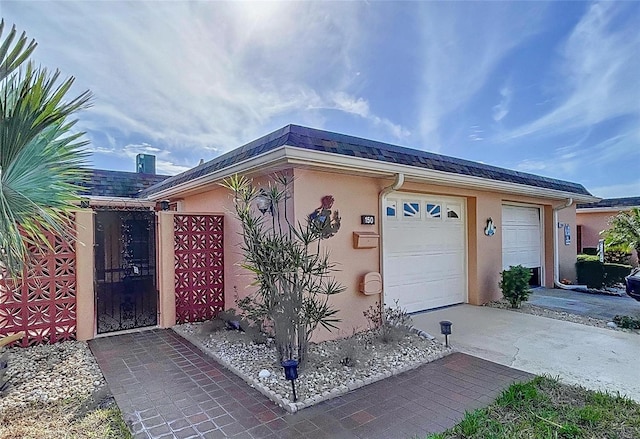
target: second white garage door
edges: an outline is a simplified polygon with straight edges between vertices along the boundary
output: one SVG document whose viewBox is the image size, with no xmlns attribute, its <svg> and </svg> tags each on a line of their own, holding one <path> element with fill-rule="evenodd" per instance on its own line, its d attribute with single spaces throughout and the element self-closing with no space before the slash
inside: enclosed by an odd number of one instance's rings
<svg viewBox="0 0 640 439">
<path fill-rule="evenodd" d="M 503 205 L 502 210 L 502 261 L 503 269 L 507 269 L 511 266 L 520 265 L 532 269 L 541 267 L 542 256 L 541 253 L 541 230 L 540 209 L 536 207 L 532 207 L 511 205 Z"/>
<path fill-rule="evenodd" d="M 392 193 L 385 201 L 385 208 L 383 213 L 384 229 L 383 241 L 384 263 L 384 300 L 387 305 L 393 305 L 395 300 L 408 312 L 412 312 L 465 302 L 467 294 L 466 253 L 466 216 L 464 199 L 414 194 Z"/>
</svg>

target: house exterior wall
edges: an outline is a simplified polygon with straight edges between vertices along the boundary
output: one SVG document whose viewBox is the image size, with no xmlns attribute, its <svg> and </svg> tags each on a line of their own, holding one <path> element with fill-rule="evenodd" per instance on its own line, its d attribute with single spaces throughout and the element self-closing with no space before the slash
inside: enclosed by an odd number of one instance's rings
<svg viewBox="0 0 640 439">
<path fill-rule="evenodd" d="M 564 229 L 553 223 L 552 216 L 550 222 L 552 231 L 557 234 L 559 265 L 559 280 L 566 279 L 574 283 L 577 281 L 575 264 L 577 253 L 577 239 L 576 212 L 575 205 L 558 211 L 558 223 L 563 224 L 569 224 L 570 228 L 570 243 L 566 245 L 565 238 Z"/>
<path fill-rule="evenodd" d="M 321 206 L 321 198 L 326 195 L 332 195 L 335 199 L 332 211 L 339 210 L 342 225 L 336 235 L 323 242 L 323 246 L 330 251 L 330 260 L 336 264 L 335 278 L 347 290 L 330 298 L 330 302 L 339 312 L 337 317 L 341 319 L 340 330 L 329 332 L 320 327 L 316 332 L 315 340 L 348 336 L 355 330 L 366 330 L 368 322 L 362 312 L 380 301 L 379 295 L 365 295 L 359 291 L 359 283 L 366 272 L 380 272 L 380 242 L 377 248 L 355 249 L 353 243 L 353 232 L 364 231 L 378 233 L 381 219 L 379 215 L 378 195 L 384 186 L 384 182 L 377 179 L 299 169 L 294 169 L 295 187 L 294 205 L 296 221 L 303 222 L 316 209 Z M 361 215 L 375 215 L 376 225 L 361 225 Z"/>
<path fill-rule="evenodd" d="M 576 214 L 576 224 L 582 226 L 582 247 L 597 247 L 600 238 L 601 240 L 600 232 L 608 228 L 608 222 L 617 212 L 613 211 L 605 212 L 587 212 L 581 211 Z"/>
<path fill-rule="evenodd" d="M 599 239 L 602 239 L 600 232 L 609 228 L 609 220 L 619 212 L 617 211 L 601 211 L 591 212 L 587 210 L 581 210 L 576 213 L 576 224 L 582 226 L 582 248 L 587 247 L 597 247 Z M 635 249 L 632 254 L 631 263 L 632 265 L 637 266 L 639 261 L 638 253 Z"/>
<path fill-rule="evenodd" d="M 339 210 L 341 218 L 341 227 L 337 234 L 322 243 L 330 252 L 330 259 L 337 264 L 335 278 L 346 288 L 345 292 L 330 298 L 332 305 L 339 310 L 340 330 L 329 332 L 320 328 L 314 336 L 315 341 L 348 336 L 352 331 L 366 329 L 368 322 L 362 313 L 382 299 L 377 295 L 366 296 L 360 292 L 359 284 L 365 273 L 381 271 L 382 237 L 377 248 L 354 249 L 353 232 L 367 231 L 380 234 L 380 193 L 394 182 L 391 178 L 376 178 L 299 168 L 287 171 L 294 176 L 290 217 L 302 222 L 321 205 L 321 197 L 331 194 L 335 200 L 332 210 Z M 502 256 L 502 204 L 513 203 L 540 208 L 542 219 L 542 285 L 553 287 L 554 251 L 554 233 L 558 233 L 560 272 L 561 277 L 575 280 L 575 206 L 558 211 L 558 221 L 571 224 L 572 245 L 564 246 L 564 230 L 554 225 L 553 208 L 562 204 L 561 201 L 478 190 L 440 186 L 407 181 L 399 191 L 460 197 L 466 200 L 468 302 L 477 305 L 502 297 L 499 285 Z M 225 309 L 235 307 L 235 300 L 256 291 L 250 286 L 253 276 L 239 266 L 243 258 L 241 248 L 241 225 L 234 215 L 232 195 L 227 189 L 213 184 L 206 192 L 184 197 L 181 203 L 183 212 L 222 213 L 225 217 L 225 270 Z M 489 216 L 493 219 L 497 233 L 490 237 L 483 233 Z M 375 215 L 375 225 L 361 225 L 361 215 Z M 254 179 L 255 186 L 267 186 L 268 176 Z"/>
</svg>

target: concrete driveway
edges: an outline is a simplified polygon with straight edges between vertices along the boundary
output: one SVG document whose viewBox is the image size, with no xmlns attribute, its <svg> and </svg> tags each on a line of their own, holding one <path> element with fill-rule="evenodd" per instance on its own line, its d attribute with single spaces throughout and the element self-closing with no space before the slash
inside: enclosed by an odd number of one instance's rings
<svg viewBox="0 0 640 439">
<path fill-rule="evenodd" d="M 451 307 L 413 315 L 414 326 L 442 339 L 439 328 L 439 320 L 450 320 L 453 324 L 450 342 L 459 351 L 531 373 L 558 376 L 563 382 L 580 385 L 592 389 L 620 393 L 640 402 L 640 335 L 616 331 L 499 309 L 469 305 L 458 305 Z"/>
<path fill-rule="evenodd" d="M 621 296 L 615 296 L 585 293 L 568 290 L 537 288 L 532 290 L 528 303 L 546 308 L 595 318 L 610 321 L 617 315 L 640 316 L 640 302 L 633 299 L 627 295 Z"/>
</svg>

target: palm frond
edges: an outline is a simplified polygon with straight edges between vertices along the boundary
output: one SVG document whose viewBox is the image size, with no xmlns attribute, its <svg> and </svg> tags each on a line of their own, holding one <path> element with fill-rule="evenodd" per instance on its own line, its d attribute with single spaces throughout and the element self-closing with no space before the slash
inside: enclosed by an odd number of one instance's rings
<svg viewBox="0 0 640 439">
<path fill-rule="evenodd" d="M 10 47 L 17 33 L 15 24 L 5 39 L 0 46 L 0 82 L 12 72 L 18 68 L 30 55 L 38 45 L 33 38 L 27 45 L 27 39 L 25 31 L 20 36 L 11 51 L 9 52 Z M 3 18 L 0 22 L 0 38 L 2 37 L 4 26 L 4 22 Z"/>
<path fill-rule="evenodd" d="M 28 44 L 24 32 L 11 50 L 10 48 L 16 35 L 15 26 L 0 46 L 0 264 L 6 276 L 16 279 L 21 276 L 24 264 L 28 257 L 28 245 L 51 247 L 46 232 L 54 233 L 66 239 L 72 239 L 73 231 L 69 223 L 68 212 L 78 198 L 81 184 L 88 176 L 85 168 L 88 156 L 84 148 L 89 143 L 81 139 L 84 133 L 71 132 L 76 120 L 68 120 L 72 114 L 90 105 L 91 93 L 87 91 L 74 98 L 66 99 L 74 80 L 73 76 L 61 82 L 59 71 L 51 72 L 44 68 L 37 68 L 31 63 L 19 68 L 35 47 L 35 40 Z M 4 26 L 3 20 L 0 24 L 0 37 Z"/>
</svg>

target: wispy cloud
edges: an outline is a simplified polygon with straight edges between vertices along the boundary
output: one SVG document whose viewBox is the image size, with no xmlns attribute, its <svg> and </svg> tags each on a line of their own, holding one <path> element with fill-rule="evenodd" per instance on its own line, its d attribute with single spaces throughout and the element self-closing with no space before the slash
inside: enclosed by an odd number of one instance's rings
<svg viewBox="0 0 640 439">
<path fill-rule="evenodd" d="M 567 179 L 569 175 L 578 175 L 585 183 L 589 183 L 594 175 L 603 174 L 610 182 L 620 178 L 625 178 L 629 175 L 633 176 L 636 168 L 635 164 L 640 162 L 640 150 L 634 147 L 636 141 L 629 134 L 628 126 L 621 129 L 624 134 L 619 134 L 585 146 L 586 135 L 573 143 L 559 147 L 549 153 L 543 154 L 540 158 L 522 160 L 514 165 L 516 169 L 527 172 L 539 173 L 544 175 L 561 177 Z M 626 164 L 627 168 L 621 168 L 621 164 Z M 640 194 L 640 187 L 635 188 Z"/>
<path fill-rule="evenodd" d="M 351 90 L 353 78 L 358 76 L 353 66 L 352 53 L 367 34 L 358 17 L 368 5 L 351 3 L 333 4 L 312 3 L 236 2 L 232 3 L 186 2 L 50 2 L 34 4 L 9 4 L 9 10 L 19 19 L 26 16 L 38 31 L 36 37 L 41 43 L 35 57 L 46 64 L 59 67 L 77 76 L 79 86 L 90 88 L 95 94 L 95 107 L 83 114 L 79 125 L 97 141 L 117 144 L 137 139 L 165 146 L 167 169 L 179 169 L 183 166 L 191 166 L 201 157 L 208 159 L 281 125 L 280 119 L 323 119 L 311 113 L 331 109 L 356 116 L 396 137 L 408 136 L 407 128 L 372 113 L 366 100 Z M 116 145 L 112 144 L 101 153 L 116 154 Z M 60 21 L 52 20 L 61 7 L 65 12 Z M 42 46 L 57 47 L 53 50 L 42 50 Z"/>
<path fill-rule="evenodd" d="M 521 4 L 495 3 L 424 2 L 421 16 L 423 33 L 421 44 L 423 53 L 421 57 L 424 61 L 424 70 L 421 90 L 420 133 L 423 139 L 429 139 L 437 150 L 441 145 L 441 137 L 445 119 L 455 111 L 466 105 L 487 82 L 499 64 L 511 51 L 540 30 L 540 19 L 545 8 L 543 4 L 527 4 L 530 9 L 526 14 Z"/>
<path fill-rule="evenodd" d="M 640 179 L 636 179 L 627 183 L 592 187 L 591 192 L 596 196 L 603 198 L 637 197 L 640 192 Z"/>
<path fill-rule="evenodd" d="M 513 91 L 511 87 L 506 85 L 501 88 L 499 92 L 500 96 L 500 102 L 493 107 L 493 121 L 499 122 L 508 115 L 510 107 Z"/>
<path fill-rule="evenodd" d="M 615 2 L 593 3 L 588 9 L 560 49 L 560 62 L 556 76 L 557 82 L 552 91 L 556 96 L 564 96 L 555 107 L 538 118 L 505 134 L 505 139 L 514 139 L 533 135 L 548 136 L 583 128 L 622 116 L 629 116 L 640 120 L 640 82 L 637 80 L 640 74 L 640 34 L 638 30 L 637 10 L 626 17 L 626 6 L 636 7 L 632 4 L 626 5 Z"/>
</svg>

